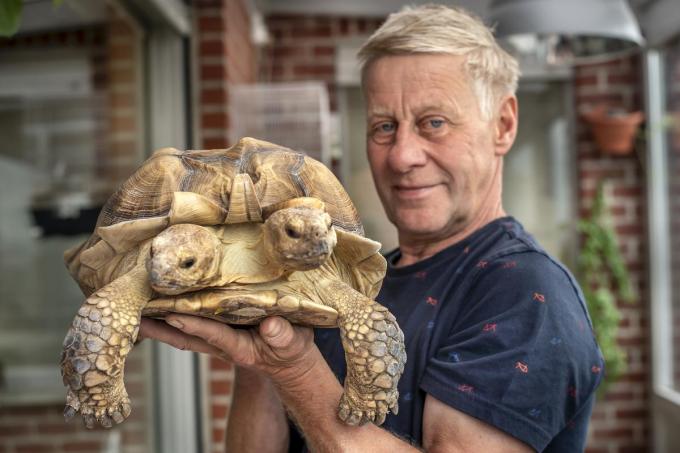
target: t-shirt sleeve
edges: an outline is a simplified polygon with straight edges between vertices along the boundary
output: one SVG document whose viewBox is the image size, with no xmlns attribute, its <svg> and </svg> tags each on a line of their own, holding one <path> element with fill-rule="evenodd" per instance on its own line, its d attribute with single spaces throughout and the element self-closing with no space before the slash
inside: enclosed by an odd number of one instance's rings
<svg viewBox="0 0 680 453">
<path fill-rule="evenodd" d="M 482 260 L 467 278 L 468 285 L 455 297 L 465 305 L 452 319 L 447 319 L 444 311 L 438 322 L 447 322 L 451 327 L 435 346 L 436 352 L 429 361 L 420 385 L 424 391 L 448 405 L 494 426 L 541 451 L 561 431 L 569 428 L 569 423 L 588 402 L 599 382 L 603 371 L 603 362 L 594 338 L 582 297 L 573 279 L 563 268 L 541 253 L 532 251 L 507 255 L 494 259 Z"/>
</svg>

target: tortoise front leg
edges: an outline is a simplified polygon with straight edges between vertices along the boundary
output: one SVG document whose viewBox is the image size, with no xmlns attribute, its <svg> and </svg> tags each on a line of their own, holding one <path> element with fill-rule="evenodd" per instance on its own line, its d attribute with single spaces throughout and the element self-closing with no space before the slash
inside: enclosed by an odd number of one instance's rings
<svg viewBox="0 0 680 453">
<path fill-rule="evenodd" d="M 64 383 L 68 388 L 64 415 L 68 419 L 80 412 L 87 428 L 93 428 L 96 421 L 108 428 L 125 420 L 131 412 L 130 402 L 123 382 L 124 362 L 137 337 L 142 309 L 151 296 L 152 292 L 145 269 L 141 265 L 91 295 L 80 308 L 64 341 L 61 359 L 61 367 Z"/>
<path fill-rule="evenodd" d="M 362 425 L 369 421 L 381 426 L 390 410 L 396 414 L 398 410 L 398 395 L 397 384 L 405 366 L 406 358 L 403 334 L 394 317 L 386 308 L 340 281 L 333 280 L 321 283 L 322 300 L 337 311 L 342 342 L 347 364 L 347 374 L 344 385 L 345 391 L 339 403 L 338 417 L 350 425 Z"/>
</svg>

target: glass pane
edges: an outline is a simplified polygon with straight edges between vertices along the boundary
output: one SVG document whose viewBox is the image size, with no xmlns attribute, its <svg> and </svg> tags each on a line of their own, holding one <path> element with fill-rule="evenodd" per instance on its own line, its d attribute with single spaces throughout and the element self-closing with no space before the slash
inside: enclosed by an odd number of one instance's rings
<svg viewBox="0 0 680 453">
<path fill-rule="evenodd" d="M 79 419 L 66 426 L 62 414 L 66 392 L 60 375 L 59 364 L 62 341 L 84 297 L 63 263 L 63 251 L 84 241 L 92 231 L 101 206 L 118 184 L 141 162 L 144 139 L 139 125 L 144 109 L 141 89 L 144 78 L 139 64 L 143 40 L 140 27 L 102 1 L 89 2 L 75 26 L 63 31 L 50 7 L 44 11 L 44 28 L 0 41 L 0 244 L 0 451 L 74 451 L 147 452 L 153 450 L 152 395 L 150 383 L 152 358 L 150 344 L 135 348 L 126 362 L 125 383 L 133 403 L 133 416 L 117 429 L 87 431 Z M 60 14 L 78 14 L 64 2 Z M 31 7 L 27 2 L 24 13 L 31 14 Z"/>
</svg>

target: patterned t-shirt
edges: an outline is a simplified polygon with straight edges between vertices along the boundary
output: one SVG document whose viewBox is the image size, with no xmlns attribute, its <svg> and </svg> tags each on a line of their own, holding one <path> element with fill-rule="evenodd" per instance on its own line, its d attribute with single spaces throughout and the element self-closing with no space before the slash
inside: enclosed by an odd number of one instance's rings
<svg viewBox="0 0 680 453">
<path fill-rule="evenodd" d="M 462 241 L 427 259 L 406 267 L 394 267 L 400 251 L 388 253 L 388 271 L 377 300 L 395 315 L 405 335 L 408 360 L 399 384 L 399 414 L 389 414 L 383 427 L 417 446 L 422 443 L 422 423 L 425 398 L 429 394 L 452 407 L 488 423 L 526 443 L 539 452 L 578 452 L 584 449 L 588 424 L 594 400 L 594 392 L 603 375 L 603 360 L 595 340 L 581 291 L 569 271 L 545 252 L 514 218 L 506 217 L 491 222 Z M 345 360 L 337 329 L 317 329 L 314 334 L 317 345 L 340 381 L 345 379 Z M 305 450 L 295 429 L 291 433 L 291 451 Z"/>
</svg>

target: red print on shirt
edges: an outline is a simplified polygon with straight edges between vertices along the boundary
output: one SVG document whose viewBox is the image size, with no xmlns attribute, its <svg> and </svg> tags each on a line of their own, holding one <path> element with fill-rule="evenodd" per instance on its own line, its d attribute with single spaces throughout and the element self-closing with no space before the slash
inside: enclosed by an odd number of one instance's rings
<svg viewBox="0 0 680 453">
<path fill-rule="evenodd" d="M 470 250 L 470 247 L 468 246 L 466 247 L 465 248 L 463 252 L 466 254 L 468 254 Z"/>
<path fill-rule="evenodd" d="M 486 332 L 496 332 L 497 323 L 488 323 L 483 327 L 483 331 Z"/>
<path fill-rule="evenodd" d="M 597 374 L 599 374 L 600 373 L 602 368 L 598 366 L 594 365 L 591 368 L 592 373 Z"/>
<path fill-rule="evenodd" d="M 528 365 L 522 362 L 518 361 L 519 362 L 516 362 L 515 368 L 525 374 L 528 373 Z"/>
<path fill-rule="evenodd" d="M 457 386 L 457 388 L 458 390 L 465 393 L 471 393 L 474 391 L 474 387 L 466 384 L 461 384 Z"/>
<path fill-rule="evenodd" d="M 541 303 L 544 303 L 545 301 L 545 296 L 542 294 L 535 292 L 534 292 L 533 296 L 533 300 L 535 300 Z"/>
<path fill-rule="evenodd" d="M 488 264 L 488 261 L 482 260 L 478 262 L 477 267 L 480 268 L 486 268 Z"/>
<path fill-rule="evenodd" d="M 420 279 L 425 279 L 427 275 L 427 272 L 425 271 L 420 271 L 416 273 L 415 274 L 415 278 Z"/>
<path fill-rule="evenodd" d="M 428 296 L 426 300 L 426 303 L 432 306 L 436 306 L 438 302 L 438 300 L 437 299 L 430 296 Z"/>
<path fill-rule="evenodd" d="M 507 269 L 516 267 L 517 266 L 517 262 L 515 261 L 508 261 L 510 262 L 505 262 L 502 267 L 503 269 Z"/>
</svg>

